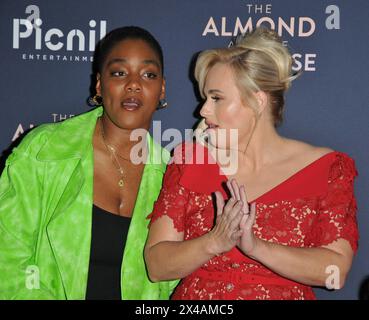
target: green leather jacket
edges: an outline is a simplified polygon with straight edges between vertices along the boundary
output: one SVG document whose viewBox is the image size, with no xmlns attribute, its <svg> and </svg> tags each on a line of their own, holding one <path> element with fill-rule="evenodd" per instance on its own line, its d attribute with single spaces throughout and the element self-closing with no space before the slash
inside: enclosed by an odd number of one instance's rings
<svg viewBox="0 0 369 320">
<path fill-rule="evenodd" d="M 0 299 L 85 299 L 89 264 L 91 233 L 93 194 L 93 156 L 92 137 L 96 122 L 103 111 L 101 107 L 60 123 L 43 125 L 30 132 L 8 158 L 0 180 Z M 148 279 L 143 258 L 143 250 L 148 230 L 147 215 L 152 211 L 153 205 L 159 193 L 169 154 L 154 142 L 148 134 L 149 160 L 145 167 L 127 238 L 121 273 L 122 299 L 167 299 L 178 281 L 153 283 Z M 155 162 L 163 153 L 165 161 Z"/>
</svg>

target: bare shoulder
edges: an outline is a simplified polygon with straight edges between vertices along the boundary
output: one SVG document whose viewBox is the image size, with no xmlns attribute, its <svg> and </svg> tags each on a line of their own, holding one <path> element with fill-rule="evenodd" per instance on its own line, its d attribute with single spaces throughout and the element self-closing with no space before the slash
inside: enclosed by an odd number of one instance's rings
<svg viewBox="0 0 369 320">
<path fill-rule="evenodd" d="M 287 143 L 288 143 L 290 151 L 291 158 L 292 158 L 301 163 L 309 163 L 314 161 L 332 152 L 334 152 L 334 150 L 328 147 L 316 146 L 307 143 L 302 141 L 295 140 L 289 139 Z"/>
</svg>

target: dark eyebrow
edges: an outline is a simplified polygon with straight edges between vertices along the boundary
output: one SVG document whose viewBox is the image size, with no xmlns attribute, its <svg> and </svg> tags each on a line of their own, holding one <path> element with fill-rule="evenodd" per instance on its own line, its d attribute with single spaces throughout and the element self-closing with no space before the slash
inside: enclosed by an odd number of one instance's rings
<svg viewBox="0 0 369 320">
<path fill-rule="evenodd" d="M 127 61 L 127 59 L 121 58 L 113 58 L 115 59 L 111 59 L 107 64 L 107 68 L 108 67 L 113 64 L 118 63 L 126 63 Z M 161 69 L 160 65 L 159 64 L 156 60 L 149 59 L 147 60 L 143 60 L 143 63 L 147 65 L 151 65 L 150 64 L 154 65 L 160 69 Z"/>
<path fill-rule="evenodd" d="M 161 68 L 159 64 L 156 60 L 148 59 L 150 60 L 145 60 L 143 61 L 145 65 L 146 64 L 152 64 L 159 68 L 160 70 Z"/>
<path fill-rule="evenodd" d="M 108 67 L 113 64 L 118 63 L 123 63 L 127 62 L 127 60 L 122 58 L 113 58 L 115 59 L 111 59 L 107 64 L 107 68 Z"/>
</svg>

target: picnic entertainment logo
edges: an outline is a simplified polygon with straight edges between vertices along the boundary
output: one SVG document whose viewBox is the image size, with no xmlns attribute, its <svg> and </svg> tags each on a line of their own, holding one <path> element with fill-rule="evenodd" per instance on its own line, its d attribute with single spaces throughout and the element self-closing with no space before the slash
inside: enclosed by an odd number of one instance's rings
<svg viewBox="0 0 369 320">
<path fill-rule="evenodd" d="M 93 54 L 97 42 L 105 36 L 107 23 L 105 20 L 98 21 L 91 19 L 88 23 L 88 30 L 84 32 L 76 27 L 66 31 L 59 28 L 53 28 L 47 29 L 46 24 L 47 20 L 41 19 L 40 12 L 40 8 L 36 5 L 30 5 L 26 7 L 25 13 L 29 15 L 25 18 L 13 18 L 13 41 L 12 45 L 14 50 L 20 51 L 21 60 L 53 61 L 62 62 L 93 62 Z M 86 29 L 86 25 L 81 27 Z"/>
</svg>

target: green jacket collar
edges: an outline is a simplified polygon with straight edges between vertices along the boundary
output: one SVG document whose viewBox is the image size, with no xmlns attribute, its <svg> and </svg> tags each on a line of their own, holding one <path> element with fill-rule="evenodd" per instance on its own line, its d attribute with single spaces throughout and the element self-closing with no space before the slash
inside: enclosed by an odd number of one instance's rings
<svg viewBox="0 0 369 320">
<path fill-rule="evenodd" d="M 48 141 L 42 146 L 36 158 L 40 161 L 55 161 L 71 159 L 79 159 L 84 158 L 91 149 L 92 143 L 92 137 L 96 124 L 97 119 L 103 114 L 103 107 L 98 107 L 84 114 L 80 115 L 58 124 Z M 170 155 L 158 145 L 148 132 L 147 138 L 149 158 L 147 161 L 146 165 L 152 169 L 159 170 L 164 173 Z M 87 122 L 89 125 L 85 126 Z"/>
</svg>

